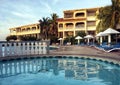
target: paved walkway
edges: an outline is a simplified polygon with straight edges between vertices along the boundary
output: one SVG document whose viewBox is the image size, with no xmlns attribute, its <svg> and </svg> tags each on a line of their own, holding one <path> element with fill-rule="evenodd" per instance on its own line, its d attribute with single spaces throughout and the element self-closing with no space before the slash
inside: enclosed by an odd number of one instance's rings
<svg viewBox="0 0 120 85">
<path fill-rule="evenodd" d="M 61 46 L 60 48 L 56 50 L 50 51 L 50 54 L 59 55 L 74 55 L 87 56 L 91 56 L 103 58 L 113 59 L 119 61 L 120 61 L 120 51 L 118 52 L 107 52 L 100 50 L 96 49 L 95 47 L 83 46 Z"/>
</svg>

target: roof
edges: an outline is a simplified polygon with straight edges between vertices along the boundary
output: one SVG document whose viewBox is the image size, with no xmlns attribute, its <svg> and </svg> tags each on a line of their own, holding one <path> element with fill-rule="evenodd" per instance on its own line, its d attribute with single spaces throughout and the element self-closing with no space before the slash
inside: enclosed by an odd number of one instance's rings
<svg viewBox="0 0 120 85">
<path fill-rule="evenodd" d="M 96 10 L 100 8 L 101 7 L 97 7 L 95 8 L 88 8 L 78 9 L 68 10 L 62 11 L 65 12 L 71 12 L 84 10 Z"/>
<path fill-rule="evenodd" d="M 29 24 L 21 26 L 10 28 L 11 29 L 15 29 L 25 27 L 29 26 L 38 25 L 40 23 L 32 23 L 34 24 Z"/>
<path fill-rule="evenodd" d="M 58 17 L 57 22 L 70 21 L 75 21 L 86 20 L 86 18 L 73 19 L 67 19 L 59 18 Z"/>
</svg>

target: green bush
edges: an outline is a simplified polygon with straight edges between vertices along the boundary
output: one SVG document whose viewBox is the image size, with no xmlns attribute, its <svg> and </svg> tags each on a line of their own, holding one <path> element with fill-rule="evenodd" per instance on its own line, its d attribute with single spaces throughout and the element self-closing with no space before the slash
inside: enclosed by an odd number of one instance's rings
<svg viewBox="0 0 120 85">
<path fill-rule="evenodd" d="M 76 44 L 77 40 L 76 42 L 75 37 L 71 36 L 68 37 L 64 39 L 64 44 L 67 44 L 69 41 L 72 45 L 75 44 Z"/>
<path fill-rule="evenodd" d="M 86 36 L 86 33 L 83 31 L 79 31 L 76 36 L 81 36 L 82 37 Z"/>
<path fill-rule="evenodd" d="M 30 36 L 21 36 L 18 38 L 22 41 L 36 41 L 38 39 L 36 37 Z"/>
<path fill-rule="evenodd" d="M 17 36 L 13 35 L 9 35 L 11 36 L 7 36 L 6 39 L 7 41 L 14 40 L 14 41 L 17 40 Z"/>
<path fill-rule="evenodd" d="M 51 36 L 50 39 L 50 44 L 57 43 L 59 42 L 57 37 L 55 36 Z"/>
</svg>

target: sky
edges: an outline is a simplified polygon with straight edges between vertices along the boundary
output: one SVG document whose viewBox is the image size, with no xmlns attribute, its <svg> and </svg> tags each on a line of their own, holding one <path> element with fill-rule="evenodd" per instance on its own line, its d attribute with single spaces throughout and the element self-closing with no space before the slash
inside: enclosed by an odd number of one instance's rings
<svg viewBox="0 0 120 85">
<path fill-rule="evenodd" d="M 63 11 L 66 10 L 76 9 L 87 8 L 99 7 L 109 5 L 111 4 L 111 0 L 0 0 L 0 41 L 5 40 L 6 36 L 8 36 L 10 33 L 9 28 L 16 27 L 29 24 L 38 23 L 39 20 L 43 18 L 41 17 L 50 17 L 51 14 L 56 12 L 60 19 L 61 18 L 63 17 Z"/>
</svg>

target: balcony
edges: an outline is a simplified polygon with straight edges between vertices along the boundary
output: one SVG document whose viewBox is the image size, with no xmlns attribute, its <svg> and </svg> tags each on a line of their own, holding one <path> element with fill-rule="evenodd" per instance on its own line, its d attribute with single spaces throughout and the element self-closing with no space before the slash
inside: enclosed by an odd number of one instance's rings
<svg viewBox="0 0 120 85">
<path fill-rule="evenodd" d="M 72 26 L 66 26 L 66 29 L 72 29 L 74 27 Z"/>
<path fill-rule="evenodd" d="M 40 30 L 38 29 L 24 29 L 20 31 L 15 34 L 20 35 L 30 34 L 33 34 L 40 33 Z"/>
<path fill-rule="evenodd" d="M 95 22 L 96 18 L 95 16 L 90 16 L 92 17 L 87 17 L 87 21 L 93 21 L 94 20 Z"/>
<path fill-rule="evenodd" d="M 65 25 L 66 29 L 72 29 L 74 27 L 73 23 L 66 23 Z"/>
<path fill-rule="evenodd" d="M 79 29 L 84 28 L 85 28 L 85 26 L 84 22 L 78 22 L 77 24 L 76 22 L 75 28 L 77 29 L 81 28 Z"/>
<path fill-rule="evenodd" d="M 74 35 L 73 31 L 69 31 L 65 32 L 65 37 L 72 36 Z"/>
<path fill-rule="evenodd" d="M 90 11 L 92 12 L 87 12 L 87 16 L 96 16 L 96 12 L 94 11 Z"/>
<path fill-rule="evenodd" d="M 76 18 L 81 17 L 85 17 L 85 13 L 76 13 L 75 16 Z"/>
<path fill-rule="evenodd" d="M 62 29 L 63 28 L 63 24 L 59 24 L 59 29 Z"/>
<path fill-rule="evenodd" d="M 96 26 L 87 26 L 87 29 L 90 30 L 96 30 Z"/>
<path fill-rule="evenodd" d="M 88 21 L 92 20 L 96 20 L 96 11 L 88 11 L 87 14 L 87 19 Z"/>
<path fill-rule="evenodd" d="M 96 26 L 96 21 L 88 21 L 87 24 L 88 28 L 90 26 Z"/>
<path fill-rule="evenodd" d="M 64 13 L 64 18 L 73 18 L 73 13 Z"/>
</svg>

